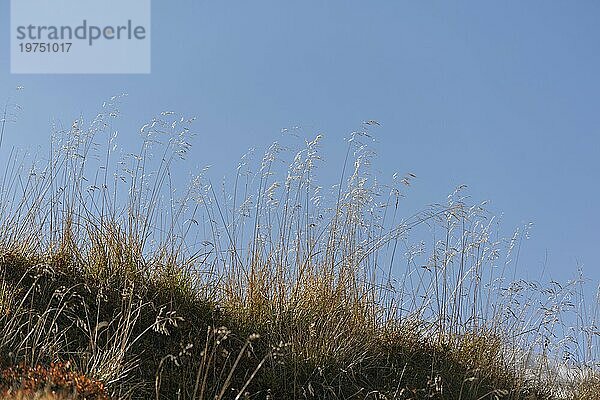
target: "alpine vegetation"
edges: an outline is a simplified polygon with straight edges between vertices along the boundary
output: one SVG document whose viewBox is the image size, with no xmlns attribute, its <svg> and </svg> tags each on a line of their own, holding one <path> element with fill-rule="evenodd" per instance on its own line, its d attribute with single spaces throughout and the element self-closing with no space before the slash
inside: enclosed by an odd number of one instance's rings
<svg viewBox="0 0 600 400">
<path fill-rule="evenodd" d="M 207 169 L 198 172 L 186 187 L 177 187 L 178 176 L 195 136 L 193 118 L 165 111 L 140 128 L 140 148 L 132 152 L 120 151 L 116 132 L 121 96 L 106 102 L 100 114 L 89 120 L 80 116 L 69 128 L 54 126 L 48 153 L 32 159 L 17 150 L 2 149 L 0 193 L 0 394 L 9 399 L 598 399 L 600 391 L 598 368 L 598 299 L 585 299 L 583 278 L 564 283 L 519 280 L 518 252 L 528 234 L 526 225 L 505 239 L 496 218 L 480 203 L 471 201 L 461 186 L 440 203 L 409 213 L 402 202 L 416 176 L 408 172 L 386 178 L 375 172 L 372 140 L 379 124 L 372 120 L 361 124 L 345 143 L 345 161 L 338 167 L 334 185 L 322 183 L 321 135 L 310 136 L 302 143 L 289 132 L 262 152 L 253 151 L 243 156 L 231 179 L 213 182 Z M 1 137 L 11 134 L 12 125 L 4 112 Z"/>
</svg>

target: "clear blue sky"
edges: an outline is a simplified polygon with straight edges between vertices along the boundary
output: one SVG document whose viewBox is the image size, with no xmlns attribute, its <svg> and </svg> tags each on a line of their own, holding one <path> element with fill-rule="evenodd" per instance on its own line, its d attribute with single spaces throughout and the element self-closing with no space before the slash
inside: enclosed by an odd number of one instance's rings
<svg viewBox="0 0 600 400">
<path fill-rule="evenodd" d="M 597 248 L 600 243 L 599 181 L 600 161 L 600 3 L 596 1 L 559 2 L 537 1 L 488 2 L 314 1 L 293 2 L 273 1 L 231 2 L 179 0 L 175 2 L 154 0 L 152 12 L 152 73 L 148 75 L 10 75 L 9 70 L 9 1 L 0 1 L 0 101 L 14 95 L 15 86 L 24 86 L 17 100 L 24 107 L 17 124 L 9 127 L 0 157 L 5 157 L 10 146 L 29 148 L 48 145 L 50 120 L 60 119 L 68 124 L 80 114 L 92 117 L 106 98 L 124 92 L 129 95 L 122 108 L 121 141 L 135 144 L 139 125 L 165 109 L 197 116 L 197 137 L 187 165 L 191 168 L 212 163 L 214 178 L 234 170 L 239 157 L 250 147 L 264 148 L 277 138 L 281 128 L 299 125 L 309 132 L 324 133 L 329 165 L 336 171 L 343 155 L 342 138 L 366 119 L 378 119 L 378 167 L 384 176 L 409 171 L 417 175 L 410 202 L 422 205 L 441 201 L 458 184 L 467 184 L 473 200 L 490 200 L 493 211 L 503 214 L 503 233 L 531 220 L 535 225 L 521 266 L 534 278 L 548 252 L 548 274 L 558 279 L 570 278 L 580 263 L 595 286 L 600 281 Z"/>
</svg>

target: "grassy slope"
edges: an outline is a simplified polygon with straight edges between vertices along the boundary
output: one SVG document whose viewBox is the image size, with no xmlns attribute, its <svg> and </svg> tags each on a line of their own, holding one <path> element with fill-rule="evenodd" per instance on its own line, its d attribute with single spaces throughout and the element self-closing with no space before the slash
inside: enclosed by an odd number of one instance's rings
<svg viewBox="0 0 600 400">
<path fill-rule="evenodd" d="M 492 223 L 482 207 L 467 204 L 457 191 L 446 205 L 432 207 L 407 219 L 400 217 L 399 198 L 413 175 L 398 180 L 398 186 L 379 186 L 370 171 L 370 152 L 361 140 L 368 135 L 368 125 L 354 135 L 348 147 L 349 161 L 342 169 L 342 181 L 327 203 L 315 182 L 319 138 L 299 150 L 283 173 L 276 168 L 283 148 L 274 144 L 261 159 L 255 173 L 242 163 L 227 196 L 216 195 L 214 186 L 198 177 L 182 197 L 175 199 L 169 183 L 174 161 L 188 150 L 189 120 L 165 113 L 143 128 L 145 140 L 139 154 L 120 163 L 122 170 L 113 170 L 112 137 L 105 132 L 114 113 L 108 110 L 86 126 L 81 120 L 57 145 L 49 162 L 31 173 L 12 157 L 0 187 L 0 338 L 0 386 L 11 399 L 43 389 L 68 396 L 75 388 L 87 398 L 146 398 L 397 399 L 420 398 L 459 399 L 507 398 L 512 399 L 550 398 L 560 379 L 541 359 L 527 360 L 558 329 L 546 313 L 538 314 L 540 304 L 559 314 L 574 292 L 561 286 L 542 302 L 528 301 L 533 292 L 548 294 L 545 289 L 519 282 L 507 284 L 502 271 L 495 276 L 502 242 L 490 240 Z M 595 399 L 599 381 L 593 374 L 567 382 L 568 398 Z M 423 226 L 436 234 L 433 248 L 412 247 L 407 235 Z M 402 281 L 383 273 L 391 264 L 407 265 Z M 96 149 L 94 143 L 106 137 L 106 154 Z M 151 171 L 150 153 L 162 154 Z"/>
<path fill-rule="evenodd" d="M 519 385 L 517 379 L 495 365 L 494 340 L 479 335 L 452 343 L 433 344 L 415 337 L 414 328 L 398 326 L 383 328 L 371 326 L 365 321 L 356 322 L 354 315 L 338 304 L 321 299 L 323 310 L 313 306 L 280 315 L 262 309 L 258 316 L 251 310 L 240 312 L 218 311 L 215 304 L 162 282 L 140 277 L 114 279 L 108 287 L 92 278 L 86 279 L 83 268 L 61 259 L 25 259 L 5 254 L 1 264 L 6 297 L 14 293 L 14 299 L 5 303 L 3 351 L 5 367 L 19 360 L 45 365 L 58 360 L 70 360 L 75 368 L 103 381 L 112 391 L 132 390 L 136 398 L 151 398 L 159 380 L 160 392 L 168 399 L 179 391 L 188 399 L 195 390 L 197 377 L 207 380 L 206 398 L 211 398 L 224 387 L 237 392 L 249 380 L 251 372 L 258 371 L 246 388 L 249 393 L 270 393 L 275 398 L 376 398 L 376 391 L 391 398 L 401 392 L 447 398 L 475 398 L 494 391 L 507 390 Z M 252 333 L 258 333 L 260 337 L 244 342 Z M 234 369 L 234 364 L 243 347 L 239 363 Z M 228 330 L 208 329 L 228 325 Z M 486 369 L 476 372 L 479 363 Z"/>
</svg>

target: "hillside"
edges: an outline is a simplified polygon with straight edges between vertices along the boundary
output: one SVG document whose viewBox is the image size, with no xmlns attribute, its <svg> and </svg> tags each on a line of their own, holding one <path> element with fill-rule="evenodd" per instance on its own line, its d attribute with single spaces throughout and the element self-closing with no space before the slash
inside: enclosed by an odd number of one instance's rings
<svg viewBox="0 0 600 400">
<path fill-rule="evenodd" d="M 600 399 L 600 380 L 595 366 L 593 316 L 588 314 L 579 282 L 546 284 L 513 279 L 510 261 L 523 232 L 502 240 L 485 205 L 471 202 L 460 187 L 442 204 L 427 207 L 415 214 L 403 215 L 402 199 L 415 176 L 407 173 L 382 186 L 372 170 L 368 139 L 373 124 L 363 124 L 347 144 L 347 162 L 339 167 L 340 183 L 329 192 L 317 185 L 320 135 L 292 153 L 275 143 L 255 163 L 242 161 L 231 185 L 213 185 L 205 175 L 198 175 L 183 192 L 172 189 L 172 175 L 191 144 L 191 120 L 166 112 L 143 127 L 140 153 L 121 157 L 115 152 L 109 126 L 113 114 L 107 111 L 88 123 L 80 121 L 53 143 L 50 159 L 32 165 L 12 152 L 0 185 L 0 391 L 6 399 L 427 399 Z M 586 321 L 572 328 L 569 314 Z"/>
</svg>

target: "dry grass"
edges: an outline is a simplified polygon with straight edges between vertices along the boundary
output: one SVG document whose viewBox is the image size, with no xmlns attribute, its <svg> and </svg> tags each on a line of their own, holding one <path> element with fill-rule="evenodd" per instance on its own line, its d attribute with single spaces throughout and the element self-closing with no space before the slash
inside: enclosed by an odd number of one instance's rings
<svg viewBox="0 0 600 400">
<path fill-rule="evenodd" d="M 330 192 L 319 185 L 320 135 L 296 150 L 276 142 L 255 162 L 250 154 L 244 156 L 231 182 L 217 186 L 200 174 L 181 195 L 173 186 L 176 163 L 186 155 L 192 135 L 192 120 L 165 112 L 142 128 L 142 146 L 136 154 L 122 157 L 115 149 L 114 127 L 120 98 L 113 98 L 93 121 L 77 120 L 70 129 L 54 132 L 50 157 L 29 167 L 24 158 L 12 151 L 0 182 L 0 361 L 11 378 L 3 382 L 11 398 L 85 398 L 81 382 L 110 398 L 253 399 L 398 399 L 421 398 L 458 399 L 553 399 L 561 389 L 569 399 L 597 399 L 597 304 L 585 305 L 581 282 L 543 284 L 515 279 L 519 249 L 527 231 L 519 231 L 507 240 L 500 238 L 494 217 L 480 204 L 471 204 L 460 187 L 446 201 L 405 218 L 401 200 L 415 175 L 395 175 L 389 185 L 382 185 L 372 170 L 371 122 L 352 134 L 339 181 Z M 55 377 L 55 365 L 70 365 L 58 375 L 73 393 L 47 391 L 56 379 L 35 379 L 37 387 L 20 378 L 38 370 Z M 564 375 L 565 366 L 584 372 Z"/>
</svg>

